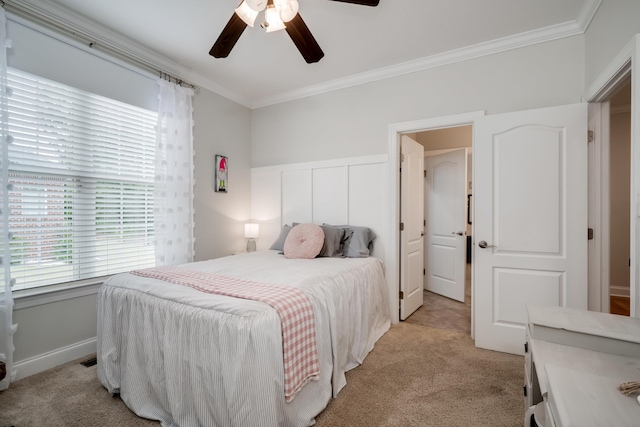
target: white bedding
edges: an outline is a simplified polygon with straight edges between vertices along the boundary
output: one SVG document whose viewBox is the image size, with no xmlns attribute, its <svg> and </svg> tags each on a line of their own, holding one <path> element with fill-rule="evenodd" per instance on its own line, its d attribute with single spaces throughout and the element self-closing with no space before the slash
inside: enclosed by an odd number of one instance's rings
<svg viewBox="0 0 640 427">
<path fill-rule="evenodd" d="M 189 264 L 189 268 L 260 282 L 295 286 L 308 294 L 314 308 L 320 365 L 320 380 L 308 383 L 290 403 L 285 403 L 280 318 L 272 307 L 260 302 L 204 293 L 188 287 L 125 273 L 114 276 L 105 282 L 98 295 L 98 373 L 101 383 L 112 393 L 118 392 L 129 408 L 142 417 L 160 420 L 163 426 L 311 426 L 316 416 L 347 382 L 344 373 L 360 364 L 376 342 L 390 327 L 387 296 L 381 261 L 376 258 L 318 258 L 310 260 L 288 260 L 274 251 L 263 251 Z"/>
</svg>

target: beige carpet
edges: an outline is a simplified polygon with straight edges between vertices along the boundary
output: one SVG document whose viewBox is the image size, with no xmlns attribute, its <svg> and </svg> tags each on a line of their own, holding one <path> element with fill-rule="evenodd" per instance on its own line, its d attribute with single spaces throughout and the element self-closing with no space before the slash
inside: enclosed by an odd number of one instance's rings
<svg viewBox="0 0 640 427">
<path fill-rule="evenodd" d="M 362 365 L 347 374 L 347 385 L 317 418 L 317 427 L 380 426 L 472 426 L 513 427 L 523 425 L 524 414 L 522 393 L 523 377 L 523 357 L 476 349 L 469 337 L 461 333 L 404 323 L 393 326 L 381 339 Z M 0 426 L 13 425 L 17 427 L 44 426 L 156 426 L 160 423 L 137 418 L 118 398 L 111 398 L 96 378 L 96 366 L 86 368 L 76 361 L 14 383 L 9 390 L 0 393 Z"/>
</svg>

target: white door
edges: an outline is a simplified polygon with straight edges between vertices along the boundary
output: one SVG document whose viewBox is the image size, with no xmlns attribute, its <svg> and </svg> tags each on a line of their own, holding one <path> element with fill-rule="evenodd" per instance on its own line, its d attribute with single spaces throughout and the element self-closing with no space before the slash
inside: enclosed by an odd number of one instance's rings
<svg viewBox="0 0 640 427">
<path fill-rule="evenodd" d="M 476 346 L 522 355 L 527 318 L 526 303 L 587 309 L 587 104 L 571 105 L 489 116 L 477 119 L 474 128 L 474 263 L 474 313 Z"/>
<path fill-rule="evenodd" d="M 465 285 L 466 239 L 466 208 L 467 157 L 465 148 L 450 152 L 425 158 L 426 173 L 426 240 L 425 251 L 426 281 L 425 288 L 430 291 L 464 303 Z"/>
<path fill-rule="evenodd" d="M 404 320 L 423 304 L 424 274 L 424 147 L 404 134 L 401 139 L 401 210 L 400 214 L 401 220 L 400 245 L 401 249 L 400 270 L 400 319 Z"/>
</svg>

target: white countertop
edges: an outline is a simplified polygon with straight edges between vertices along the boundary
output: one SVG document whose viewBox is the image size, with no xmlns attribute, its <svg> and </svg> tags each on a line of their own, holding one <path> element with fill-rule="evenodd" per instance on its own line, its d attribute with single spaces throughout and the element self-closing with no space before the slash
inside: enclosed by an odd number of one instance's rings
<svg viewBox="0 0 640 427">
<path fill-rule="evenodd" d="M 640 319 L 624 316 L 560 307 L 533 305 L 527 305 L 527 309 L 529 316 L 529 322 L 532 324 L 567 330 L 587 334 L 599 336 L 636 343 L 640 343 Z"/>
</svg>

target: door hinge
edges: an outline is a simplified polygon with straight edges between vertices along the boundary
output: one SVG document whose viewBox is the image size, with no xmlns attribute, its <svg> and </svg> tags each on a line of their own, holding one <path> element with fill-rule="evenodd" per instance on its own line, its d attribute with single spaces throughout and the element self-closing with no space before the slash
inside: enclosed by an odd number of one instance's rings
<svg viewBox="0 0 640 427">
<path fill-rule="evenodd" d="M 426 269 L 423 269 L 423 275 L 426 275 Z"/>
<path fill-rule="evenodd" d="M 593 240 L 594 238 L 594 229 L 592 228 L 588 228 L 588 240 Z"/>
<path fill-rule="evenodd" d="M 426 219 L 424 219 L 423 222 L 423 226 L 426 227 Z"/>
<path fill-rule="evenodd" d="M 404 231 L 404 224 L 402 221 L 400 224 L 400 231 Z"/>
<path fill-rule="evenodd" d="M 405 160 L 405 156 L 402 152 L 400 155 L 400 161 L 402 164 Z"/>
<path fill-rule="evenodd" d="M 594 140 L 594 131 L 589 130 L 588 133 L 588 142 L 593 142 Z"/>
<path fill-rule="evenodd" d="M 400 291 L 399 293 L 399 297 L 402 301 L 404 299 L 404 295 L 403 291 Z"/>
<path fill-rule="evenodd" d="M 427 172 L 428 171 L 424 170 L 424 175 L 425 179 L 427 176 Z"/>
</svg>

